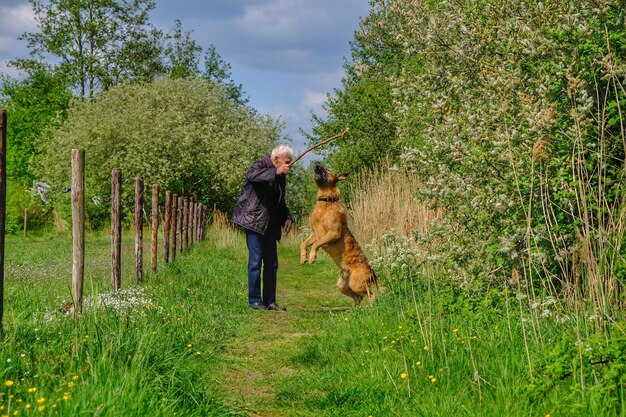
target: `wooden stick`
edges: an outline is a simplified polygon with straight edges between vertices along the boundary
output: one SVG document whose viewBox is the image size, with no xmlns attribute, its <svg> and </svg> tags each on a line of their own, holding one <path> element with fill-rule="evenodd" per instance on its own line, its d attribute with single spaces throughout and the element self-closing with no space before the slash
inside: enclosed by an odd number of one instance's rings
<svg viewBox="0 0 626 417">
<path fill-rule="evenodd" d="M 112 219 L 111 223 L 112 245 L 112 267 L 111 290 L 114 293 L 121 289 L 121 210 L 122 206 L 121 193 L 121 171 L 115 168 L 112 172 Z"/>
<path fill-rule="evenodd" d="M 158 239 L 159 217 L 159 184 L 153 184 L 152 189 L 152 238 L 151 263 L 152 273 L 156 272 L 157 268 L 157 255 Z"/>
<path fill-rule="evenodd" d="M 349 132 L 349 128 L 345 128 L 343 132 L 340 133 L 330 137 L 310 147 L 303 152 L 298 155 L 289 165 L 290 166 L 291 166 L 300 159 L 306 154 L 311 151 L 318 147 L 323 145 L 335 139 L 339 138 L 343 138 Z"/>
<path fill-rule="evenodd" d="M 143 281 L 143 224 L 144 188 L 144 182 L 142 177 L 136 177 L 135 198 L 135 272 L 136 282 L 139 283 Z"/>
<path fill-rule="evenodd" d="M 84 173 L 85 163 L 85 150 L 80 149 L 72 149 L 71 154 L 72 177 L 71 188 L 72 205 L 73 243 L 72 284 L 72 292 L 75 309 L 75 313 L 81 313 L 83 305 L 84 262 L 85 256 L 84 246 L 85 244 L 84 223 L 85 217 L 84 205 L 85 201 L 85 177 Z"/>
</svg>

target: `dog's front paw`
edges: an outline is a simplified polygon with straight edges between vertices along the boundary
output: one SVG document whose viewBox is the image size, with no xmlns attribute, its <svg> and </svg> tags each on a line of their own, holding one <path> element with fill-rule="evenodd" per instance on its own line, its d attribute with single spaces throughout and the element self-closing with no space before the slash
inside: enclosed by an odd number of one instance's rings
<svg viewBox="0 0 626 417">
<path fill-rule="evenodd" d="M 311 252 L 308 259 L 309 263 L 313 264 L 314 262 L 315 264 L 316 258 L 316 254 L 315 252 Z"/>
<path fill-rule="evenodd" d="M 304 256 L 301 256 L 300 261 L 300 265 L 302 265 L 306 264 L 307 260 L 306 255 L 302 255 Z"/>
</svg>

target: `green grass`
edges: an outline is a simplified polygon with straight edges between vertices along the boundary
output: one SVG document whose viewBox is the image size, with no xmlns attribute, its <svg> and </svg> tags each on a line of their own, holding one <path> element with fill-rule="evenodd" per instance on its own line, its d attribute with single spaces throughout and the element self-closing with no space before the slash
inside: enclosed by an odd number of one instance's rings
<svg viewBox="0 0 626 417">
<path fill-rule="evenodd" d="M 71 273 L 71 244 L 66 236 L 8 239 L 4 337 L 0 345 L 0 381 L 14 380 L 13 387 L 0 386 L 0 401 L 6 414 L 82 416 L 436 416 L 559 416 L 624 415 L 624 342 L 617 322 L 614 339 L 586 337 L 585 323 L 560 323 L 553 319 L 560 311 L 553 305 L 553 316 L 546 318 L 495 291 L 468 298 L 448 284 L 424 277 L 386 283 L 387 289 L 374 305 L 352 310 L 350 300 L 336 291 L 337 268 L 323 255 L 315 265 L 299 266 L 296 238 L 280 244 L 278 302 L 289 309 L 285 312 L 250 311 L 246 301 L 246 250 L 242 236 L 212 231 L 208 239 L 138 286 L 133 283 L 132 241 L 125 241 L 123 288 L 134 288 L 142 299 L 131 309 L 95 308 L 74 320 L 55 311 L 68 298 Z M 106 234 L 87 237 L 86 296 L 103 298 L 110 281 L 110 243 Z M 596 364 L 576 368 L 580 362 Z"/>
</svg>

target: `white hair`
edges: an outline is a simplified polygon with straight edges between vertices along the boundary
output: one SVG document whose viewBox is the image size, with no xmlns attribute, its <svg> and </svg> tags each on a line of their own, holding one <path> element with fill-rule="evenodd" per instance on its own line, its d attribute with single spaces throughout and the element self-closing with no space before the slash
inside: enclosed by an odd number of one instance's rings
<svg viewBox="0 0 626 417">
<path fill-rule="evenodd" d="M 294 153 L 293 149 L 289 146 L 284 144 L 280 144 L 273 149 L 271 153 L 271 157 L 289 156 L 293 158 L 294 154 Z"/>
</svg>

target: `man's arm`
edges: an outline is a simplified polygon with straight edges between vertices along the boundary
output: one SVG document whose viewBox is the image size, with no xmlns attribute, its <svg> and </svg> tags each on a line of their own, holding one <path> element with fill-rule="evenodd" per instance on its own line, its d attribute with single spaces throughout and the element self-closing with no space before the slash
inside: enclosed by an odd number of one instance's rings
<svg viewBox="0 0 626 417">
<path fill-rule="evenodd" d="M 276 169 L 274 166 L 270 167 L 264 167 L 261 160 L 254 162 L 249 170 L 246 175 L 246 179 L 250 182 L 270 182 L 276 180 Z"/>
</svg>

